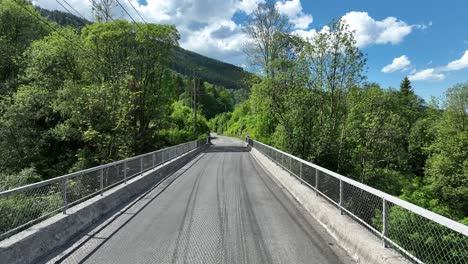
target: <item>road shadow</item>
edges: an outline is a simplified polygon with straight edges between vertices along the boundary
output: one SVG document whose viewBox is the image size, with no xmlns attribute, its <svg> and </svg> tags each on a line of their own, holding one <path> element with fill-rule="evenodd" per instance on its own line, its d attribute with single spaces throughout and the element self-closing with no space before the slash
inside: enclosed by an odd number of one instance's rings
<svg viewBox="0 0 468 264">
<path fill-rule="evenodd" d="M 219 152 L 248 152 L 249 150 L 249 148 L 245 146 L 220 146 L 212 145 L 204 152 L 208 153 Z"/>
</svg>

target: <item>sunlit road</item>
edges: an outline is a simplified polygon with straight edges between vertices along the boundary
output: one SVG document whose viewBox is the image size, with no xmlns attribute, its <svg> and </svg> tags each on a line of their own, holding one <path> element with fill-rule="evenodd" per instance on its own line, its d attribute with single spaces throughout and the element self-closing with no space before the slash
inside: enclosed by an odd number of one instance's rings
<svg viewBox="0 0 468 264">
<path fill-rule="evenodd" d="M 82 263 L 287 263 L 350 263 L 349 258 L 336 245 L 333 239 L 322 230 L 318 223 L 311 219 L 283 189 L 264 170 L 244 147 L 241 141 L 222 137 L 217 137 L 209 149 L 180 171 L 168 179 L 129 208 L 117 214 L 79 240 L 49 258 L 47 262 Z"/>
</svg>

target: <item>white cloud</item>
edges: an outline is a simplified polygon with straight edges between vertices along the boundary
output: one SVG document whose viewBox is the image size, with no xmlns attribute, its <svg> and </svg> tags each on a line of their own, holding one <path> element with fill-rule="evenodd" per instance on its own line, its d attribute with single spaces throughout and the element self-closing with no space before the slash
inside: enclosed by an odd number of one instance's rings
<svg viewBox="0 0 468 264">
<path fill-rule="evenodd" d="M 244 0 L 240 1 L 238 6 L 240 10 L 249 15 L 256 9 L 259 4 L 261 4 L 265 3 L 265 0 Z"/>
<path fill-rule="evenodd" d="M 428 81 L 433 80 L 431 81 L 443 80 L 445 77 L 445 75 L 441 73 L 439 73 L 433 68 L 430 68 L 419 71 L 418 71 L 408 76 L 408 78 L 412 81 Z"/>
<path fill-rule="evenodd" d="M 406 69 L 410 66 L 411 62 L 410 61 L 406 55 L 403 55 L 399 57 L 393 59 L 392 63 L 387 65 L 380 70 L 384 73 L 389 73 L 401 70 L 405 70 Z"/>
<path fill-rule="evenodd" d="M 250 15 L 258 6 L 266 0 L 162 0 L 146 0 L 148 5 L 140 5 L 137 0 L 130 0 L 133 5 L 148 23 L 168 24 L 172 24 L 176 26 L 181 36 L 180 44 L 182 47 L 204 55 L 235 64 L 240 65 L 245 62 L 245 57 L 241 49 L 243 43 L 247 40 L 247 36 L 242 32 L 242 26 L 231 20 L 236 12 L 243 12 Z M 71 5 L 87 18 L 91 20 L 93 16 L 89 0 L 67 0 Z M 34 4 L 48 9 L 66 11 L 54 0 L 34 0 Z M 127 1 L 120 1 L 120 2 L 136 21 L 142 21 Z M 117 18 L 131 19 L 117 6 L 111 13 Z"/>
<path fill-rule="evenodd" d="M 302 6 L 300 0 L 292 0 L 288 1 L 283 0 L 276 2 L 275 6 L 279 10 L 280 14 L 284 15 L 290 18 L 291 23 L 296 27 L 294 28 L 303 30 L 308 28 L 313 21 L 313 17 L 309 14 L 305 14 L 302 10 Z"/>
<path fill-rule="evenodd" d="M 443 69 L 445 71 L 453 71 L 460 70 L 466 68 L 468 68 L 468 50 L 466 50 L 463 56 L 459 59 L 451 62 L 446 65 Z"/>
<path fill-rule="evenodd" d="M 460 59 L 450 62 L 445 66 L 434 68 L 430 68 L 419 71 L 412 71 L 409 77 L 410 80 L 415 81 L 438 80 L 444 80 L 445 76 L 444 72 L 456 71 L 468 68 L 468 50 L 466 50 L 464 54 Z"/>
<path fill-rule="evenodd" d="M 294 17 L 300 14 L 302 10 L 302 4 L 301 6 L 300 0 L 292 0 L 288 1 L 278 1 L 275 6 L 276 6 L 280 13 L 289 17 Z"/>
<path fill-rule="evenodd" d="M 399 44 L 405 37 L 411 33 L 413 26 L 409 25 L 402 21 L 394 17 L 388 17 L 382 20 L 376 20 L 369 16 L 367 12 L 358 12 L 354 11 L 346 14 L 341 19 L 348 24 L 351 30 L 356 31 L 355 36 L 358 47 L 365 47 L 374 44 Z"/>
<path fill-rule="evenodd" d="M 316 29 L 306 30 L 299 29 L 292 32 L 292 34 L 293 34 L 300 37 L 304 39 L 310 40 L 314 38 L 317 34 L 317 30 Z"/>
<path fill-rule="evenodd" d="M 291 23 L 293 23 L 297 29 L 307 29 L 309 26 L 313 21 L 312 15 L 302 14 L 301 15 L 294 17 L 290 19 Z"/>
</svg>

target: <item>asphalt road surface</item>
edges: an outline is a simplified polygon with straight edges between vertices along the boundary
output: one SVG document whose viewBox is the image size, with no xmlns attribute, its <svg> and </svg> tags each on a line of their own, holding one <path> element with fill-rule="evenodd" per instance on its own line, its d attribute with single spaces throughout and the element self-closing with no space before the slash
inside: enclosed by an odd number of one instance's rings
<svg viewBox="0 0 468 264">
<path fill-rule="evenodd" d="M 344 252 L 316 221 L 309 216 L 286 191 L 281 188 L 243 146 L 241 141 L 223 137 L 212 140 L 213 146 L 190 163 L 126 209 L 119 212 L 62 250 L 46 260 L 51 263 L 213 263 L 353 263 Z"/>
</svg>

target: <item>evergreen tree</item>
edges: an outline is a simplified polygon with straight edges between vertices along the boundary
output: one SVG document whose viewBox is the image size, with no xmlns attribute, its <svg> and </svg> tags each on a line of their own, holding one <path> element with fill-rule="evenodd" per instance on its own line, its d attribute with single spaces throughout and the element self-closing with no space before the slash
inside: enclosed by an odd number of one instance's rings
<svg viewBox="0 0 468 264">
<path fill-rule="evenodd" d="M 411 83 L 408 77 L 405 77 L 401 82 L 400 87 L 400 91 L 403 95 L 407 96 L 411 94 L 413 94 L 413 92 L 412 88 Z"/>
</svg>

